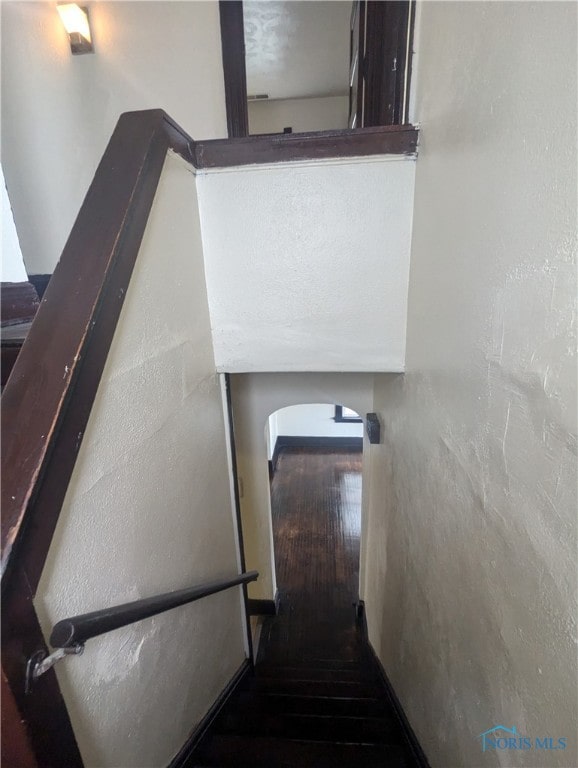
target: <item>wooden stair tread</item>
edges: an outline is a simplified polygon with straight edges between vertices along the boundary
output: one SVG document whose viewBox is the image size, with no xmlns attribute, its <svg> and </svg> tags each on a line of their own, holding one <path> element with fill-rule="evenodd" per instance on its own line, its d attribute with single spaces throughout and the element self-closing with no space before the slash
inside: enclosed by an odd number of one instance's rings
<svg viewBox="0 0 578 768">
<path fill-rule="evenodd" d="M 302 695 L 323 696 L 350 698 L 361 698 L 374 697 L 376 693 L 376 687 L 368 683 L 319 680 L 304 679 L 291 679 L 256 677 L 250 683 L 251 690 Z"/>
<path fill-rule="evenodd" d="M 290 680 L 310 680 L 340 682 L 362 682 L 368 678 L 367 673 L 363 672 L 361 668 L 354 669 L 330 668 L 321 668 L 309 666 L 269 666 L 261 665 L 256 667 L 255 674 L 257 678 L 281 679 Z"/>
<path fill-rule="evenodd" d="M 198 757 L 197 766 L 234 766 L 240 768 L 331 768 L 404 768 L 408 765 L 404 749 L 397 745 L 364 745 L 303 741 L 265 737 L 243 737 L 227 735 L 216 735 Z"/>
<path fill-rule="evenodd" d="M 285 713 L 281 715 L 273 713 L 251 712 L 238 710 L 225 716 L 219 726 L 219 733 L 232 733 L 245 736 L 262 736 L 330 742 L 343 742 L 359 744 L 377 743 L 402 743 L 402 736 L 394 720 L 383 717 L 319 715 L 310 715 Z"/>
<path fill-rule="evenodd" d="M 257 712 L 274 713 L 325 715 L 337 716 L 380 717 L 386 709 L 386 705 L 382 699 L 371 697 L 351 697 L 310 696 L 270 693 L 242 693 L 239 697 L 237 704 L 242 711 L 248 712 L 253 711 Z"/>
</svg>

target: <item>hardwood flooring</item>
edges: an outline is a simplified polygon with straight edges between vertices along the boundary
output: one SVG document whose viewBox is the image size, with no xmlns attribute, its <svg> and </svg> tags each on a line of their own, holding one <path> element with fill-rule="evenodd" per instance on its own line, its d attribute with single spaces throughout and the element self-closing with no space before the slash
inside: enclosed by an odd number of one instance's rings
<svg viewBox="0 0 578 768">
<path fill-rule="evenodd" d="M 361 453 L 291 448 L 282 452 L 272 484 L 273 525 L 280 606 L 279 615 L 267 618 L 255 667 L 242 681 L 186 764 L 199 768 L 335 768 L 416 768 L 416 764 L 397 716 L 373 662 L 354 609 L 358 591 L 361 496 Z"/>
<path fill-rule="evenodd" d="M 341 662 L 358 661 L 361 648 L 354 607 L 358 594 L 361 505 L 361 470 L 362 454 L 336 450 L 293 448 L 284 450 L 279 459 L 271 487 L 274 542 L 277 578 L 280 600 L 279 615 L 268 621 L 262 636 L 260 662 L 283 664 L 324 659 Z"/>
</svg>

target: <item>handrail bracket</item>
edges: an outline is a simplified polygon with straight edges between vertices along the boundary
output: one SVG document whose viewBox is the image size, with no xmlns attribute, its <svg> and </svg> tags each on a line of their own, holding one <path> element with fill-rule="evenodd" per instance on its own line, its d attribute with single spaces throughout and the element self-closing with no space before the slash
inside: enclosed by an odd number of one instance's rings
<svg viewBox="0 0 578 768">
<path fill-rule="evenodd" d="M 84 650 L 84 644 L 79 644 L 71 647 L 59 648 L 48 656 L 45 650 L 39 650 L 32 654 L 27 662 L 25 681 L 25 693 L 28 694 L 32 691 L 33 686 L 36 681 L 59 661 L 69 655 L 81 655 Z"/>
</svg>

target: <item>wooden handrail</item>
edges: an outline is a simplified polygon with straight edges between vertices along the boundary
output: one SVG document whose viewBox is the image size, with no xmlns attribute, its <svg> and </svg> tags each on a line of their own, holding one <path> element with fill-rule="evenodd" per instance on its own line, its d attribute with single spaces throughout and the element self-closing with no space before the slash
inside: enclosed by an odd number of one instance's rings
<svg viewBox="0 0 578 768">
<path fill-rule="evenodd" d="M 135 262 L 167 151 L 171 148 L 192 163 L 192 140 L 159 109 L 121 116 L 93 180 L 2 397 L 2 575 L 6 573 L 26 525 L 27 512 L 34 503 L 49 459 L 59 444 L 66 444 L 66 456 L 59 456 L 58 473 L 63 480 L 53 492 L 60 496 L 67 485 Z M 90 390 L 84 396 L 83 418 L 75 421 L 76 441 L 70 446 L 70 430 L 64 422 L 70 405 L 70 393 L 78 383 L 81 368 L 86 368 L 88 348 L 99 347 L 100 353 L 91 356 L 92 372 Z M 45 559 L 37 554 L 36 559 L 42 568 Z"/>
<path fill-rule="evenodd" d="M 161 109 L 122 114 L 107 147 L 2 396 L 2 673 L 21 716 L 11 727 L 20 730 L 22 740 L 29 741 L 43 768 L 83 765 L 68 715 L 53 669 L 46 674 L 32 696 L 25 696 L 26 659 L 46 646 L 33 601 L 124 300 L 168 150 L 172 149 L 190 163 L 194 162 L 193 141 Z"/>
<path fill-rule="evenodd" d="M 221 579 L 184 589 L 158 595 L 61 620 L 53 627 L 50 639 L 50 645 L 55 648 L 69 648 L 83 644 L 88 640 L 105 633 L 128 625 L 236 586 L 257 580 L 259 573 L 255 571 L 250 571 L 228 579 Z"/>
</svg>

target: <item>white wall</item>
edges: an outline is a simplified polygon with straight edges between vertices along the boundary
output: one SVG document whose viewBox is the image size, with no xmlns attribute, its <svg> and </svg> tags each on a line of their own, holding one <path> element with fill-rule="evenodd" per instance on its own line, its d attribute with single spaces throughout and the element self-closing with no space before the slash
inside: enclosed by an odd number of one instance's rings
<svg viewBox="0 0 578 768">
<path fill-rule="evenodd" d="M 65 617 L 237 574 L 238 568 L 228 471 L 220 386 L 214 368 L 194 180 L 189 167 L 177 156 L 168 156 L 144 239 L 39 587 L 35 603 L 47 638 L 52 624 Z M 82 656 L 62 661 L 56 671 L 86 767 L 139 768 L 167 765 L 245 658 L 240 589 L 233 589 L 91 640 Z"/>
<path fill-rule="evenodd" d="M 271 518 L 267 446 L 265 433 L 269 415 L 287 406 L 308 403 L 323 403 L 344 404 L 362 415 L 373 409 L 373 378 L 371 374 L 292 373 L 288 374 L 257 374 L 237 375 L 231 376 L 231 386 L 235 431 L 236 450 L 240 483 L 242 492 L 241 511 L 247 568 L 260 570 L 259 581 L 248 586 L 251 597 L 273 599 L 276 587 Z M 365 480 L 362 486 L 362 510 L 366 509 Z M 362 549 L 360 572 L 363 572 L 364 554 Z M 365 477 L 365 461 L 363 471 Z"/>
<path fill-rule="evenodd" d="M 348 93 L 349 84 L 350 22 L 351 4 L 340 0 L 305 1 L 293 0 L 274 0 L 260 1 L 244 0 L 243 6 L 247 79 L 248 94 L 268 93 L 271 98 L 290 98 L 312 96 L 342 95 Z"/>
<path fill-rule="evenodd" d="M 416 108 L 421 130 L 417 170 L 409 305 L 406 375 L 376 377 L 375 404 L 384 424 L 385 444 L 371 447 L 371 508 L 367 536 L 366 598 L 370 636 L 433 768 L 484 766 L 577 766 L 576 746 L 576 319 L 576 119 L 577 5 L 570 3 L 426 3 L 422 7 Z M 567 751 L 481 752 L 479 734 L 498 724 L 516 728 L 520 737 L 568 737 Z"/>
<path fill-rule="evenodd" d="M 335 406 L 324 404 L 301 404 L 281 409 L 276 412 L 276 423 L 278 434 L 288 436 L 353 437 L 361 437 L 363 433 L 363 424 L 356 423 L 350 424 L 334 421 Z"/>
<path fill-rule="evenodd" d="M 104 2 L 90 2 L 90 15 L 96 53 L 72 57 L 70 47 L 53 2 L 2 2 L 2 43 L 1 47 L 2 91 L 2 163 L 28 273 L 52 273 L 100 159 L 121 112 L 162 107 L 196 139 L 227 136 L 218 8 L 217 2 Z"/>
<path fill-rule="evenodd" d="M 362 423 L 352 423 L 338 422 L 334 421 L 335 405 L 309 403 L 290 406 L 281 409 L 270 415 L 267 426 L 266 435 L 268 459 L 271 460 L 274 452 L 277 436 L 320 437 L 363 437 L 364 427 Z"/>
<path fill-rule="evenodd" d="M 336 97 L 255 101 L 249 101 L 248 106 L 249 128 L 250 134 L 278 133 L 283 132 L 285 127 L 292 127 L 294 133 L 335 129 L 344 129 L 348 127 L 348 115 L 349 101 L 348 96 L 334 96 Z"/>
<path fill-rule="evenodd" d="M 284 371 L 400 371 L 404 370 L 407 297 L 415 160 L 396 156 L 244 167 L 200 173 L 197 178 L 211 317 L 218 370 L 230 372 Z"/>
<path fill-rule="evenodd" d="M 1 217 L 1 241 L 2 245 L 1 256 L 1 282 L 14 282 L 14 283 L 27 281 L 28 277 L 26 272 L 16 231 L 12 212 L 6 189 L 2 167 L 0 164 Z"/>
</svg>

